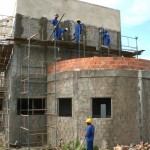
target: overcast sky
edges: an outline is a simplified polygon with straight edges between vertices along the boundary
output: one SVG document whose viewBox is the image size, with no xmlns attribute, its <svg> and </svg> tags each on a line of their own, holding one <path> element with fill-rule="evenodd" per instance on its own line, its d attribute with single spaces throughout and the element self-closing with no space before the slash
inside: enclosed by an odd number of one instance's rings
<svg viewBox="0 0 150 150">
<path fill-rule="evenodd" d="M 120 10 L 121 16 L 121 24 L 122 30 L 121 28 L 122 35 L 126 35 L 129 36 L 134 37 L 138 36 L 138 46 L 139 50 L 143 49 L 147 51 L 143 53 L 142 58 L 149 59 L 150 59 L 150 0 L 80 0 L 82 1 L 91 3 L 95 4 L 112 8 Z M 15 2 L 15 0 L 0 0 L 0 15 L 12 15 L 14 10 Z"/>
</svg>

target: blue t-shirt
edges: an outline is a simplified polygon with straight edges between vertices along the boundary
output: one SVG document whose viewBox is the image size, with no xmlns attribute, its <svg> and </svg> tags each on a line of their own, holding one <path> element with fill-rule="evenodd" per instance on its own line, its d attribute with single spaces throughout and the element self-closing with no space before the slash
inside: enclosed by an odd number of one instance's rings
<svg viewBox="0 0 150 150">
<path fill-rule="evenodd" d="M 110 40 L 109 33 L 108 32 L 104 32 L 104 34 L 103 38 L 109 40 Z"/>
<path fill-rule="evenodd" d="M 52 23 L 54 26 L 56 26 L 56 29 L 59 29 L 59 24 L 58 24 L 58 20 L 57 19 L 54 19 L 52 20 Z M 56 25 L 57 25 L 57 26 Z"/>
<path fill-rule="evenodd" d="M 95 127 L 92 125 L 88 125 L 86 129 L 86 133 L 87 137 L 86 136 L 86 141 L 93 141 L 94 139 L 94 135 Z"/>
<path fill-rule="evenodd" d="M 65 33 L 65 29 L 59 29 L 59 31 L 58 40 L 62 40 L 63 34 Z"/>
<path fill-rule="evenodd" d="M 75 29 L 75 33 L 77 34 L 81 34 L 83 26 L 82 24 L 76 24 Z"/>
</svg>

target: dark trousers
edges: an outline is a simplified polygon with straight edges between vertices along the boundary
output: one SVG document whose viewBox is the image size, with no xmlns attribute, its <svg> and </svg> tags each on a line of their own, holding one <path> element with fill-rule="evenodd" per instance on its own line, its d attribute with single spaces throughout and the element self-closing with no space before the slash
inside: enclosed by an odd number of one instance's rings
<svg viewBox="0 0 150 150">
<path fill-rule="evenodd" d="M 93 150 L 93 141 L 86 141 L 87 149 L 88 150 Z"/>
</svg>

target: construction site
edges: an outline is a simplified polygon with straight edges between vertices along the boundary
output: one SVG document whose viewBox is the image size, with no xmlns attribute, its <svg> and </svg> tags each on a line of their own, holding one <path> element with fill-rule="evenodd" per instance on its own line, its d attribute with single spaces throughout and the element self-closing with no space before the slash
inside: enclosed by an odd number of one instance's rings
<svg viewBox="0 0 150 150">
<path fill-rule="evenodd" d="M 145 50 L 138 50 L 138 38 L 125 36 L 121 35 L 121 24 L 120 11 L 114 9 L 91 4 L 75 0 L 59 0 L 54 4 L 52 0 L 36 0 L 36 3 L 31 0 L 16 0 L 16 9 L 13 16 L 0 16 L 0 144 L 9 149 L 19 143 L 20 147 L 24 147 L 29 150 L 33 147 L 41 147 L 45 146 L 52 147 L 59 147 L 61 142 L 65 143 L 69 143 L 78 139 L 79 141 L 84 139 L 86 125 L 85 121 L 88 117 L 92 118 L 92 123 L 95 127 L 94 145 L 100 148 L 111 148 L 118 144 L 128 145 L 142 141 L 146 142 L 150 142 L 150 108 L 150 61 L 138 58 Z M 68 32 L 65 33 L 63 41 L 52 40 L 54 28 L 51 21 L 56 13 L 63 17 L 59 24 L 61 28 L 68 28 Z M 80 41 L 77 43 L 72 40 L 75 28 L 76 21 L 79 17 L 84 24 L 83 31 L 80 37 Z M 106 47 L 99 31 L 104 28 L 109 31 L 111 42 L 110 47 Z M 127 40 L 126 45 L 121 41 Z"/>
</svg>

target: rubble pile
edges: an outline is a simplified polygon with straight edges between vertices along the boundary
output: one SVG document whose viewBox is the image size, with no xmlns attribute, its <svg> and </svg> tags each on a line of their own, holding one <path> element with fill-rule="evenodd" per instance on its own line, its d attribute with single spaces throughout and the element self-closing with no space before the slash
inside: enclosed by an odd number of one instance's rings
<svg viewBox="0 0 150 150">
<path fill-rule="evenodd" d="M 138 144 L 130 144 L 130 146 L 124 145 L 118 145 L 112 149 L 116 150 L 150 150 L 150 144 L 148 142 L 144 143 L 145 142 L 141 142 Z"/>
</svg>

